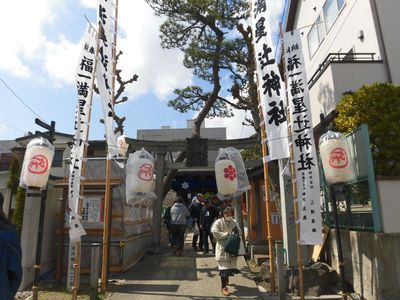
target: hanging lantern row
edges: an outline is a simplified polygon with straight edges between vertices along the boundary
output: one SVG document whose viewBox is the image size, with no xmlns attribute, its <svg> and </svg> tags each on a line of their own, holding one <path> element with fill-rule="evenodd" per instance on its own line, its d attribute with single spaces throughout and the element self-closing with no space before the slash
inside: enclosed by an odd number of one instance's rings
<svg viewBox="0 0 400 300">
<path fill-rule="evenodd" d="M 25 187 L 32 187 L 45 188 L 47 184 L 50 172 L 52 162 L 54 155 L 54 148 L 48 140 L 42 137 L 31 140 L 29 143 L 28 143 L 25 154 L 21 173 L 20 186 Z"/>
<path fill-rule="evenodd" d="M 319 146 L 322 163 L 325 176 L 326 179 L 329 184 L 333 184 L 347 182 L 355 180 L 356 175 L 350 153 L 348 144 L 344 135 L 337 132 L 329 131 L 320 137 Z"/>
</svg>

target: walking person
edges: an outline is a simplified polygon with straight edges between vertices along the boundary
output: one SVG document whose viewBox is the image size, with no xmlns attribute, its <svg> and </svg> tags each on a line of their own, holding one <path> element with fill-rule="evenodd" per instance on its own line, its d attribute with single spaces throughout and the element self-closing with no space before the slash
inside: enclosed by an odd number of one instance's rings
<svg viewBox="0 0 400 300">
<path fill-rule="evenodd" d="M 211 201 L 211 203 L 215 208 L 218 214 L 217 217 L 222 216 L 222 212 L 224 207 L 223 206 L 223 201 L 220 200 L 217 195 L 213 194 L 210 199 Z"/>
<path fill-rule="evenodd" d="M 187 221 L 190 216 L 190 214 L 183 201 L 182 197 L 178 196 L 175 203 L 171 208 L 171 225 L 172 241 L 172 245 L 175 249 L 173 253 L 179 256 L 181 256 L 183 252 L 185 231 L 187 226 Z"/>
<path fill-rule="evenodd" d="M 165 225 L 168 232 L 168 239 L 170 247 L 172 247 L 172 240 L 171 223 L 171 210 L 172 206 L 170 206 L 166 208 L 163 218 L 163 221 Z M 174 202 L 173 205 L 175 202 L 174 200 Z"/>
<path fill-rule="evenodd" d="M 196 223 L 199 230 L 198 234 L 193 234 L 192 245 L 193 250 L 196 251 L 199 249 L 201 252 L 203 249 L 203 231 L 200 227 L 200 213 L 203 206 L 204 198 L 203 194 L 199 193 L 194 197 L 191 204 L 189 207 L 190 215 L 193 220 L 193 227 Z M 197 241 L 198 243 L 198 249 L 197 246 Z"/>
<path fill-rule="evenodd" d="M 14 225 L 6 218 L 2 208 L 4 200 L 3 196 L 0 192 L 0 287 L 1 299 L 12 300 L 17 292 L 22 279 L 22 265 L 21 263 L 22 255 L 19 236 Z"/>
<path fill-rule="evenodd" d="M 216 241 L 215 258 L 218 263 L 218 268 L 220 272 L 221 282 L 221 291 L 223 295 L 228 296 L 230 295 L 230 293 L 227 286 L 229 282 L 229 277 L 241 272 L 237 268 L 237 256 L 232 256 L 228 253 L 226 253 L 224 249 L 226 241 L 229 235 L 233 233 L 239 233 L 240 229 L 237 222 L 233 217 L 234 211 L 232 207 L 226 206 L 223 212 L 223 217 L 217 220 L 213 225 L 211 231 Z"/>
<path fill-rule="evenodd" d="M 210 200 L 206 199 L 205 199 L 203 208 L 202 209 L 200 213 L 200 229 L 202 229 L 203 233 L 203 242 L 204 250 L 203 254 L 205 254 L 209 253 L 209 243 L 208 241 L 209 237 L 212 245 L 213 251 L 214 253 L 215 251 L 215 244 L 213 241 L 213 236 L 211 232 L 211 227 L 218 215 L 218 213 L 215 207 L 211 204 Z"/>
</svg>

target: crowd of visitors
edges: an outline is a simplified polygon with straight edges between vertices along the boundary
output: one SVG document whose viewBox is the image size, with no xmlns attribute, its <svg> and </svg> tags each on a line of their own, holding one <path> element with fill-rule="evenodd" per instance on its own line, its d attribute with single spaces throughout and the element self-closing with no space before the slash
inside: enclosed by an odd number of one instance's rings
<svg viewBox="0 0 400 300">
<path fill-rule="evenodd" d="M 227 286 L 229 282 L 229 277 L 239 272 L 236 266 L 237 255 L 233 255 L 225 251 L 225 249 L 229 235 L 234 234 L 241 235 L 240 227 L 234 218 L 234 210 L 232 207 L 232 199 L 220 200 L 217 195 L 212 195 L 206 199 L 203 194 L 198 193 L 191 201 L 187 207 L 181 197 L 177 197 L 174 203 L 171 207 L 167 208 L 164 214 L 164 222 L 169 232 L 169 239 L 173 254 L 178 256 L 182 256 L 185 236 L 185 231 L 191 230 L 193 234 L 192 243 L 193 251 L 202 251 L 205 255 L 209 253 L 211 244 L 212 251 L 215 255 L 218 265 L 219 274 L 221 278 L 221 293 L 228 297 L 230 293 Z"/>
</svg>

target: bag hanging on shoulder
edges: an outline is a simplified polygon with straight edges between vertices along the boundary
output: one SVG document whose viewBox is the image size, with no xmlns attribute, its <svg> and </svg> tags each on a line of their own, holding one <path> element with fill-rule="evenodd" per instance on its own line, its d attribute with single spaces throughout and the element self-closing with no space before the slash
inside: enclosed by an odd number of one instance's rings
<svg viewBox="0 0 400 300">
<path fill-rule="evenodd" d="M 199 228 L 196 222 L 195 221 L 193 228 L 193 234 L 195 235 L 199 235 Z"/>
<path fill-rule="evenodd" d="M 237 234 L 231 233 L 233 234 L 229 234 L 224 247 L 225 252 L 235 256 L 237 256 L 239 252 L 240 242 L 241 244 L 241 239 L 239 235 Z"/>
</svg>

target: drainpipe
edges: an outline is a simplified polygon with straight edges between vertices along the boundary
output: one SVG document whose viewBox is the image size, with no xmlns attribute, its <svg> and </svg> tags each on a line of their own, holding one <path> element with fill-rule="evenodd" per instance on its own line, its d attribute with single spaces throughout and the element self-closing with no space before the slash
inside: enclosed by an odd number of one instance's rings
<svg viewBox="0 0 400 300">
<path fill-rule="evenodd" d="M 371 0 L 371 6 L 373 14 L 376 18 L 376 27 L 377 27 L 379 44 L 381 45 L 381 50 L 384 56 L 384 62 L 386 69 L 388 83 L 393 83 L 390 69 L 388 56 L 387 53 L 384 39 L 379 15 L 377 7 L 376 0 Z"/>
</svg>

